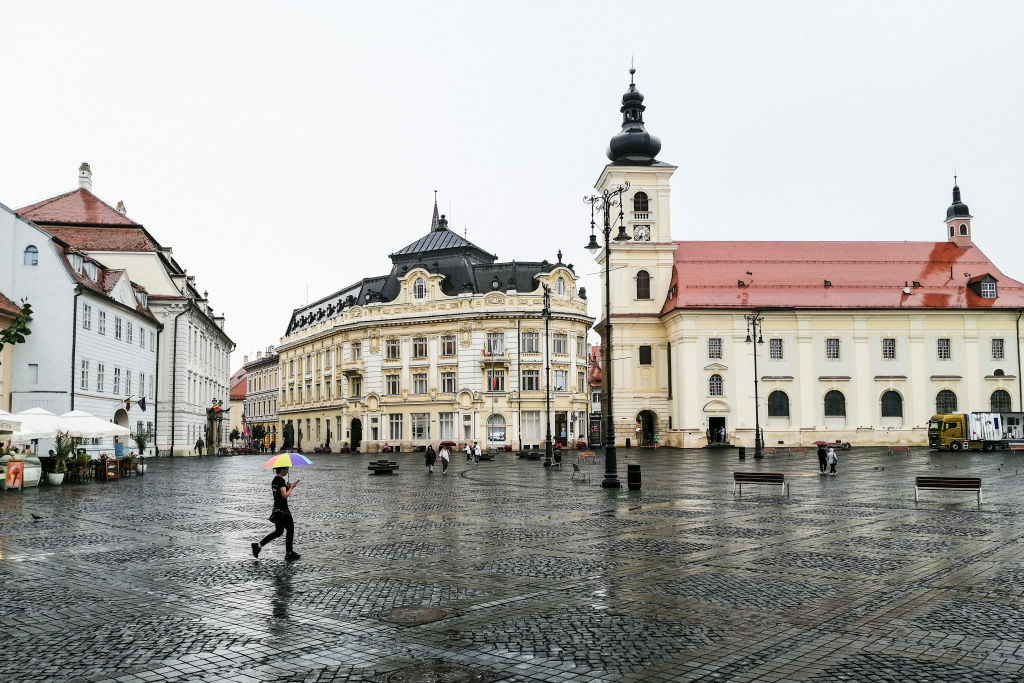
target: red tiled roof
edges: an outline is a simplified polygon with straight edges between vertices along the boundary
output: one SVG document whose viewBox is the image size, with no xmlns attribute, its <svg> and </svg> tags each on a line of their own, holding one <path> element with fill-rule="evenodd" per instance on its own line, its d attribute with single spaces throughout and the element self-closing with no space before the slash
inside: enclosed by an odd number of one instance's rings
<svg viewBox="0 0 1024 683">
<path fill-rule="evenodd" d="M 243 400 L 246 398 L 247 390 L 247 379 L 244 377 L 230 388 L 230 400 Z"/>
<path fill-rule="evenodd" d="M 126 225 L 135 226 L 139 225 L 83 188 L 79 189 L 23 207 L 17 211 L 23 217 L 36 223 L 65 223 L 83 225 Z"/>
<path fill-rule="evenodd" d="M 0 293 L 0 314 L 8 314 L 15 317 L 20 311 L 20 307 L 8 298 L 2 293 Z"/>
<path fill-rule="evenodd" d="M 1005 276 L 976 246 L 963 247 L 947 242 L 737 242 L 677 241 L 672 282 L 662 313 L 679 308 L 738 308 L 951 309 L 1024 308 L 1024 285 Z M 997 298 L 983 299 L 967 286 L 968 279 L 989 273 L 998 281 Z M 910 287 L 910 294 L 904 294 L 904 287 Z"/>
<path fill-rule="evenodd" d="M 54 244 L 61 257 L 61 261 L 72 279 L 80 286 L 104 296 L 109 296 L 109 291 L 117 282 L 120 277 L 124 274 L 125 270 L 108 270 L 97 262 L 98 272 L 98 282 L 93 282 L 86 274 L 84 268 L 80 274 L 75 272 L 68 259 L 68 254 L 75 250 L 67 248 L 63 243 L 54 240 Z M 142 306 L 136 299 L 132 308 L 141 315 L 155 323 L 159 322 L 148 308 Z"/>
<path fill-rule="evenodd" d="M 101 229 L 86 227 L 64 227 L 42 226 L 50 234 L 79 249 L 87 251 L 116 251 L 139 252 L 155 252 L 159 250 L 146 233 L 141 227 L 120 228 L 112 227 Z"/>
</svg>

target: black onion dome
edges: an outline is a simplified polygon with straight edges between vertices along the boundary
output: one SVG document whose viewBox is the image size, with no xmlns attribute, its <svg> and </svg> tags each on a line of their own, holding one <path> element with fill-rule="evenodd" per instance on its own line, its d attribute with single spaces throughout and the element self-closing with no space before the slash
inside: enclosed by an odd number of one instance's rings
<svg viewBox="0 0 1024 683">
<path fill-rule="evenodd" d="M 953 203 L 947 208 L 947 220 L 955 218 L 971 218 L 968 206 L 961 201 L 960 188 L 956 184 L 953 189 Z"/>
<path fill-rule="evenodd" d="M 644 97 L 636 88 L 633 78 L 636 69 L 630 68 L 631 82 L 627 91 L 622 97 L 622 106 L 620 110 L 623 115 L 622 131 L 611 139 L 606 153 L 609 159 L 614 162 L 627 164 L 632 163 L 644 164 L 654 161 L 661 148 L 660 140 L 646 131 L 643 120 L 643 113 L 646 107 L 642 104 Z"/>
</svg>

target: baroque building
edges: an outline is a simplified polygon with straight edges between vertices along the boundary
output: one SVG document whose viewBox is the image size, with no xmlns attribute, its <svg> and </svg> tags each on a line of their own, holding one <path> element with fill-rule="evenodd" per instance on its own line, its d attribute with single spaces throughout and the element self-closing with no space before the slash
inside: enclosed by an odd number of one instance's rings
<svg viewBox="0 0 1024 683">
<path fill-rule="evenodd" d="M 585 437 L 589 404 L 586 333 L 594 320 L 587 315 L 585 290 L 578 288 L 573 265 L 558 262 L 504 262 L 450 230 L 435 205 L 429 233 L 390 255 L 392 270 L 384 275 L 368 277 L 293 312 L 277 351 L 279 358 L 278 445 L 308 448 L 326 443 L 376 452 L 385 444 L 406 449 L 446 440 L 458 443 L 479 442 L 482 448 L 542 446 L 545 438 L 546 392 L 549 386 L 552 441 L 568 442 Z M 545 287 L 549 293 L 549 318 L 545 318 Z"/>
<path fill-rule="evenodd" d="M 1022 410 L 1020 309 L 1024 308 L 1024 286 L 1004 274 L 972 241 L 972 218 L 958 185 L 934 241 L 734 241 L 673 240 L 670 223 L 670 180 L 677 167 L 659 160 L 660 141 L 645 130 L 643 98 L 632 81 L 622 99 L 622 129 L 607 147 L 608 160 L 595 187 L 613 190 L 628 183 L 622 220 L 629 239 L 612 249 L 611 290 L 612 346 L 616 443 L 640 433 L 641 441 L 692 448 L 720 442 L 752 446 L 758 423 L 766 445 L 807 445 L 818 439 L 841 439 L 856 444 L 927 444 L 926 425 L 931 414 L 957 411 Z M 752 330 L 747 317 L 758 317 L 759 330 Z"/>
<path fill-rule="evenodd" d="M 254 359 L 246 358 L 244 363 L 245 381 L 246 385 L 243 406 L 243 417 L 245 425 L 245 435 L 250 438 L 250 446 L 253 442 L 253 430 L 258 424 L 264 429 L 263 445 L 269 448 L 278 444 L 277 406 L 279 393 L 279 358 L 272 345 L 265 352 L 259 351 Z"/>
</svg>

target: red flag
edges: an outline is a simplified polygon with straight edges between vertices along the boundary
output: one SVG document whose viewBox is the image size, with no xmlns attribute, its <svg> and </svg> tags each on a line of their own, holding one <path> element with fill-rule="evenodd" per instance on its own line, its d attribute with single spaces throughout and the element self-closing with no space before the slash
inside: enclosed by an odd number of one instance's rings
<svg viewBox="0 0 1024 683">
<path fill-rule="evenodd" d="M 131 399 L 129 398 L 130 399 L 125 399 L 125 407 L 126 411 L 130 411 L 131 409 Z"/>
</svg>

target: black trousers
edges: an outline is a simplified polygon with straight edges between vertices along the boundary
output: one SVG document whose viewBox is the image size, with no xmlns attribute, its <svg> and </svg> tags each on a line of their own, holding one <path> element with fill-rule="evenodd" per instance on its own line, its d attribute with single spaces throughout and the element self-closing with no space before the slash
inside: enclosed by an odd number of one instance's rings
<svg viewBox="0 0 1024 683">
<path fill-rule="evenodd" d="M 275 522 L 276 527 L 274 532 L 270 533 L 260 541 L 259 546 L 264 546 L 281 535 L 286 532 L 285 544 L 287 553 L 293 552 L 294 522 L 289 512 L 283 515 L 280 515 L 278 521 Z"/>
<path fill-rule="evenodd" d="M 825 458 L 819 458 L 819 464 L 821 472 L 826 472 L 826 468 L 827 462 Z"/>
</svg>

